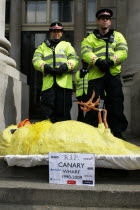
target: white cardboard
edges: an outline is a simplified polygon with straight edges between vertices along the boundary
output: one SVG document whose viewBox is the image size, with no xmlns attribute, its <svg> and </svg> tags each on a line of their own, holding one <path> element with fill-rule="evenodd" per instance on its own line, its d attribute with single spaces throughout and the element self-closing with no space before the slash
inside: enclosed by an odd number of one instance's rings
<svg viewBox="0 0 140 210">
<path fill-rule="evenodd" d="M 85 185 L 90 185 L 94 186 L 95 184 L 95 156 L 94 154 L 80 153 L 49 153 L 49 183 L 58 184 L 66 184 Z"/>
</svg>

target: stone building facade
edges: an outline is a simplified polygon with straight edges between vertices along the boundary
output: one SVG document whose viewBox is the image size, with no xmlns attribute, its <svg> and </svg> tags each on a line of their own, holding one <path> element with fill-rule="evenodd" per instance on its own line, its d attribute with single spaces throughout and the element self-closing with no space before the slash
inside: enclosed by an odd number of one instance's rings
<svg viewBox="0 0 140 210">
<path fill-rule="evenodd" d="M 1 0 L 0 5 L 1 15 L 0 22 L 2 29 L 0 33 L 0 73 L 2 74 L 1 79 L 1 109 L 0 113 L 2 121 L 0 128 L 3 128 L 11 123 L 14 123 L 28 116 L 33 119 L 40 119 L 40 109 L 39 104 L 41 85 L 41 73 L 34 70 L 31 62 L 34 51 L 37 46 L 47 38 L 49 26 L 51 22 L 56 21 L 62 22 L 65 30 L 65 35 L 66 39 L 70 40 L 80 57 L 80 44 L 87 32 L 96 28 L 96 23 L 95 14 L 98 9 L 107 7 L 113 10 L 114 14 L 112 21 L 112 27 L 120 32 L 125 36 L 128 43 L 129 51 L 128 59 L 123 63 L 122 74 L 122 80 L 125 99 L 124 103 L 125 107 L 125 113 L 129 122 L 128 130 L 139 136 L 140 134 L 140 126 L 139 122 L 140 112 L 139 106 L 140 96 L 140 81 L 139 65 L 140 61 L 139 54 L 139 45 L 140 34 L 139 30 L 140 2 L 137 0 L 132 1 L 128 0 L 57 0 Z M 72 119 L 76 119 L 77 111 L 77 107 L 75 98 L 75 94 L 73 91 L 73 98 Z M 4 18 L 5 16 L 4 10 L 6 7 L 6 26 Z M 14 111 L 10 111 L 11 108 Z"/>
</svg>

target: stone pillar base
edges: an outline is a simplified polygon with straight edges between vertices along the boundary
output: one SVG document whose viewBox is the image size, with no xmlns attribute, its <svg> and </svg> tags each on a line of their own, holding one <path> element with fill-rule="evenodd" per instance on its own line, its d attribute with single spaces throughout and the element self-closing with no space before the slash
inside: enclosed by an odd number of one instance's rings
<svg viewBox="0 0 140 210">
<path fill-rule="evenodd" d="M 1 97 L 0 104 L 0 117 L 1 121 L 0 126 L 0 131 L 1 131 L 11 124 L 15 124 L 19 123 L 22 119 L 28 118 L 29 102 L 29 88 L 27 84 L 27 80 L 26 76 L 18 71 L 14 68 L 8 65 L 4 62 L 0 60 L 0 99 Z"/>
<path fill-rule="evenodd" d="M 11 43 L 4 37 L 0 37 L 0 60 L 9 65 L 15 68 L 16 67 L 16 63 L 12 58 L 8 57 L 9 55 L 9 51 L 11 47 Z"/>
</svg>

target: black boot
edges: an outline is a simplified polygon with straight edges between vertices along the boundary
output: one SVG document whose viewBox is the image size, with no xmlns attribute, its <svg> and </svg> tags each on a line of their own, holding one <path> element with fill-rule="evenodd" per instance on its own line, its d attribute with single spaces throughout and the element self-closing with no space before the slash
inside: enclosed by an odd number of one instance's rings
<svg viewBox="0 0 140 210">
<path fill-rule="evenodd" d="M 113 135 L 118 138 L 123 139 L 124 139 L 121 132 L 113 132 Z"/>
</svg>

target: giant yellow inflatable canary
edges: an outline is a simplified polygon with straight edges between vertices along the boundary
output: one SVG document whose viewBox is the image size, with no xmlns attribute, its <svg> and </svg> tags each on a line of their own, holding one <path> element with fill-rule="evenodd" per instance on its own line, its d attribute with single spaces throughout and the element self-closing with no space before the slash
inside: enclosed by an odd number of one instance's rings
<svg viewBox="0 0 140 210">
<path fill-rule="evenodd" d="M 16 155 L 43 154 L 47 154 L 50 152 L 62 152 L 85 153 L 94 153 L 97 155 L 140 155 L 140 147 L 137 146 L 115 137 L 111 133 L 109 128 L 105 128 L 104 123 L 99 123 L 98 129 L 89 125 L 84 123 L 72 120 L 68 120 L 70 121 L 66 121 L 58 122 L 53 124 L 49 121 L 43 121 L 32 124 L 25 125 L 19 128 L 17 125 L 12 125 L 8 127 L 0 133 L 0 155 Z M 16 132 L 11 132 L 14 130 Z"/>
</svg>

